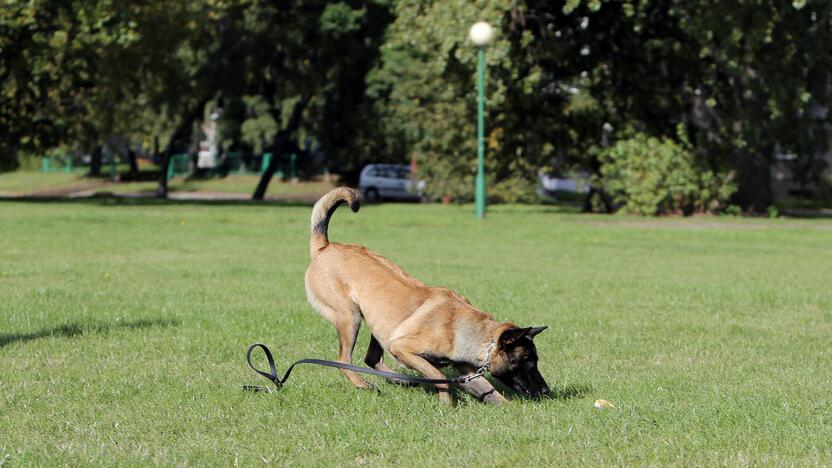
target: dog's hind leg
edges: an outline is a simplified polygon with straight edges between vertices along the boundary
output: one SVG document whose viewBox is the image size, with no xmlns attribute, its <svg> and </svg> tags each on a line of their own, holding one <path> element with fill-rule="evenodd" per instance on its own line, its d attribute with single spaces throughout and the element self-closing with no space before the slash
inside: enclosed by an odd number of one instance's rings
<svg viewBox="0 0 832 468">
<path fill-rule="evenodd" d="M 338 362 L 352 364 L 352 354 L 362 319 L 359 314 L 341 314 L 337 319 L 335 324 L 339 338 L 339 351 Z M 363 388 L 374 388 L 353 371 L 343 369 L 339 369 L 356 387 Z"/>
<path fill-rule="evenodd" d="M 366 365 L 377 370 L 389 372 L 396 372 L 383 362 L 384 352 L 383 348 L 375 337 L 371 335 L 369 346 L 364 361 Z M 393 378 L 388 378 L 389 381 L 400 385 L 411 386 L 416 386 L 419 384 L 404 381 Z"/>
<path fill-rule="evenodd" d="M 462 389 L 473 395 L 477 399 L 491 404 L 500 405 L 509 401 L 495 389 L 490 382 L 482 375 L 470 381 L 459 384 Z M 470 375 L 476 373 L 476 368 L 468 364 L 456 364 L 455 366 L 462 375 Z"/>
<path fill-rule="evenodd" d="M 413 340 L 405 338 L 399 338 L 391 343 L 389 349 L 390 353 L 401 363 L 409 368 L 421 373 L 424 377 L 432 379 L 446 379 L 445 375 L 418 354 L 418 348 L 414 345 Z M 440 398 L 444 403 L 451 404 L 452 401 L 449 384 L 435 384 L 437 390 Z"/>
<path fill-rule="evenodd" d="M 334 325 L 337 331 L 339 339 L 339 351 L 338 362 L 352 364 L 352 354 L 362 319 L 360 311 L 356 305 L 334 295 L 324 296 L 317 294 L 308 281 L 306 287 L 307 297 L 310 304 L 319 312 L 322 317 Z M 339 369 L 354 385 L 360 388 L 372 388 L 372 386 L 352 371 Z M 332 308 L 332 303 L 338 306 Z"/>
</svg>

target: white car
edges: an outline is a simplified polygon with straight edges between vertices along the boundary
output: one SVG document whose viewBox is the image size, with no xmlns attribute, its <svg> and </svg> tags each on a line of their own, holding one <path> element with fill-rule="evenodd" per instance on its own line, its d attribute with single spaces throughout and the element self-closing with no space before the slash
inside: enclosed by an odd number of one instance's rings
<svg viewBox="0 0 832 468">
<path fill-rule="evenodd" d="M 359 188 L 365 200 L 372 203 L 384 199 L 390 199 L 418 201 L 422 199 L 425 185 L 424 181 L 412 181 L 410 167 L 406 165 L 382 164 L 370 164 L 364 167 L 360 175 Z"/>
<path fill-rule="evenodd" d="M 590 189 L 589 180 L 589 175 L 586 173 L 575 173 L 567 175 L 569 177 L 558 177 L 548 174 L 539 174 L 539 192 L 543 195 L 552 195 L 558 192 L 565 192 L 581 194 L 588 194 Z"/>
</svg>

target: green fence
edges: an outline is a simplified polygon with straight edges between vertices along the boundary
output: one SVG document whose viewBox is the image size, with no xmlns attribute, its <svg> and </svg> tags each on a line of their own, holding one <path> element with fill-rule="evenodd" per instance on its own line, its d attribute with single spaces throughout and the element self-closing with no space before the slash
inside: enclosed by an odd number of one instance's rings
<svg viewBox="0 0 832 468">
<path fill-rule="evenodd" d="M 44 157 L 42 160 L 42 167 L 41 171 L 44 173 L 72 173 L 74 169 L 74 161 L 73 157 L 68 155 L 64 157 Z M 108 163 L 109 170 L 111 178 L 115 178 L 117 174 L 117 164 L 116 160 L 113 156 Z"/>
<path fill-rule="evenodd" d="M 265 153 L 262 155 L 259 168 L 254 167 L 255 162 L 251 161 L 248 165 L 244 161 L 241 152 L 228 152 L 226 157 L 228 172 L 232 174 L 240 174 L 244 175 L 249 174 L 261 174 L 266 170 L 272 158 L 272 153 Z"/>
<path fill-rule="evenodd" d="M 264 153 L 261 158 L 259 170 L 252 170 L 243 160 L 241 152 L 229 152 L 226 156 L 226 162 L 228 173 L 233 174 L 261 174 L 266 171 L 273 158 L 272 153 Z M 179 175 L 187 175 L 190 171 L 190 158 L 188 154 L 176 154 L 171 156 L 167 174 L 168 180 Z M 283 168 L 283 164 L 279 165 L 274 175 L 279 179 L 284 177 L 287 169 L 289 178 L 293 179 L 297 178 L 297 163 L 298 155 L 293 153 L 289 155 L 288 168 Z"/>
<path fill-rule="evenodd" d="M 175 176 L 180 175 L 187 175 L 190 171 L 190 158 L 188 154 L 173 154 L 170 159 L 167 172 L 167 179 L 169 180 Z"/>
<path fill-rule="evenodd" d="M 261 158 L 259 170 L 253 170 L 245 164 L 242 158 L 242 153 L 238 152 L 229 152 L 227 155 L 227 162 L 230 174 L 260 174 L 264 173 L 270 164 L 273 158 L 272 153 L 264 153 Z M 293 153 L 290 157 L 289 173 L 291 178 L 296 176 L 296 165 L 297 155 Z M 284 175 L 284 168 L 278 167 L 275 173 L 275 177 L 282 178 Z"/>
<path fill-rule="evenodd" d="M 73 158 L 70 156 L 62 157 L 44 157 L 42 161 L 42 173 L 71 173 L 73 170 Z"/>
</svg>

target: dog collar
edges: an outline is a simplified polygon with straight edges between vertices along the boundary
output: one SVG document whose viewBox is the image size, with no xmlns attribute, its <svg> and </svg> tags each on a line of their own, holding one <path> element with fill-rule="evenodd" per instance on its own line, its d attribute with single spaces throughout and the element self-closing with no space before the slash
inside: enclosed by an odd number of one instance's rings
<svg viewBox="0 0 832 468">
<path fill-rule="evenodd" d="M 488 348 L 486 350 L 485 355 L 485 360 L 481 367 L 478 369 L 477 374 L 482 375 L 490 369 L 492 354 L 496 347 L 496 342 L 492 339 L 489 344 Z"/>
</svg>

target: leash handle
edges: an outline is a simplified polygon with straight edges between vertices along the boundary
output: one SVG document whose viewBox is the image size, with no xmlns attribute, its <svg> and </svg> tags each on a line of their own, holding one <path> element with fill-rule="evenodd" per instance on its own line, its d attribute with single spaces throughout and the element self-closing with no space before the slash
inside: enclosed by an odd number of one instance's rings
<svg viewBox="0 0 832 468">
<path fill-rule="evenodd" d="M 255 372 L 271 381 L 276 387 L 280 388 L 283 382 L 278 378 L 276 366 L 272 354 L 266 345 L 258 343 L 249 346 L 246 356 L 248 364 Z M 251 355 L 254 349 L 258 347 L 262 349 L 266 357 L 271 372 L 264 372 L 254 366 L 251 359 Z M 248 390 L 261 391 L 262 387 L 250 386 L 244 386 Z"/>
</svg>

